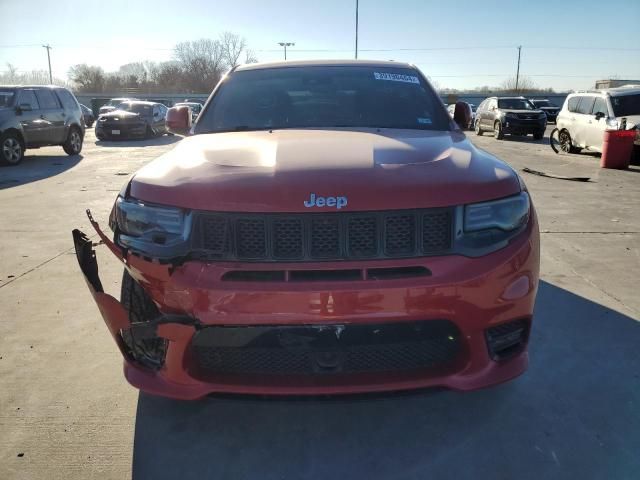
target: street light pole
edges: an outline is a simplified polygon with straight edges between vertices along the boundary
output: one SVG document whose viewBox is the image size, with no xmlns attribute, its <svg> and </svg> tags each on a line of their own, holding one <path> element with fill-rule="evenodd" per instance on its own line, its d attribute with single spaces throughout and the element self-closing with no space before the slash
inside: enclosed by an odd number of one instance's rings
<svg viewBox="0 0 640 480">
<path fill-rule="evenodd" d="M 51 65 L 50 56 L 50 50 L 53 48 L 48 44 L 46 45 L 42 45 L 42 47 L 47 49 L 48 63 L 49 70 L 50 84 L 53 84 L 52 75 Z"/>
<path fill-rule="evenodd" d="M 358 59 L 358 36 L 359 16 L 359 0 L 356 0 L 356 4 L 355 23 L 355 59 Z"/>
<path fill-rule="evenodd" d="M 287 47 L 294 46 L 295 46 L 295 43 L 291 42 L 279 42 L 278 45 L 282 46 L 284 49 L 284 59 L 286 62 L 287 58 Z"/>
</svg>

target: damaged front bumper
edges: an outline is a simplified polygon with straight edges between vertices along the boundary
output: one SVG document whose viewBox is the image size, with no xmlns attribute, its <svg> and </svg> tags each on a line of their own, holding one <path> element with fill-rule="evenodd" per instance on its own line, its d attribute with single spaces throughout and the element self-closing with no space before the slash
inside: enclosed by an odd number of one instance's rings
<svg viewBox="0 0 640 480">
<path fill-rule="evenodd" d="M 532 316 L 538 276 L 539 255 L 536 219 L 532 219 L 528 234 L 499 252 L 475 259 L 452 256 L 424 260 L 438 277 L 397 280 L 367 286 L 357 282 L 343 282 L 337 285 L 264 285 L 236 283 L 221 284 L 220 265 L 193 261 L 180 265 L 164 264 L 140 257 L 123 250 L 106 236 L 87 210 L 89 218 L 101 241 L 96 245 L 80 230 L 73 231 L 77 259 L 89 289 L 111 334 L 123 355 L 125 376 L 132 385 L 149 393 L 180 399 L 196 399 L 214 393 L 289 395 L 340 394 L 410 389 L 437 386 L 460 390 L 471 390 L 503 382 L 521 374 L 527 367 L 526 338 Z M 441 368 L 372 372 L 366 371 L 369 352 L 361 345 L 346 355 L 335 346 L 359 336 L 375 344 L 381 330 L 401 342 L 403 338 L 424 334 L 426 344 L 430 349 L 435 338 L 445 341 L 432 349 L 428 361 L 447 360 Z M 157 317 L 144 322 L 132 321 L 125 305 L 104 291 L 99 275 L 94 247 L 102 243 L 121 261 L 134 279 L 141 284 L 159 308 Z M 288 356 L 271 361 L 269 368 L 292 368 L 294 375 L 267 375 L 259 369 L 248 375 L 235 375 L 233 371 L 204 376 L 194 364 L 216 363 L 226 347 L 248 346 L 258 359 L 270 340 L 286 350 Z M 506 358 L 497 362 L 487 347 L 487 328 L 515 320 L 524 326 L 522 345 Z M 130 335 L 141 341 L 162 339 L 165 346 L 158 354 L 155 365 L 145 361 L 127 339 Z M 314 348 L 314 372 L 301 371 L 295 353 L 310 345 Z M 223 348 L 212 354 L 205 342 L 224 342 Z M 349 374 L 341 372 L 349 362 L 357 368 Z M 407 358 L 402 350 L 390 362 L 397 362 Z M 243 357 L 241 367 L 245 368 L 251 361 Z"/>
</svg>

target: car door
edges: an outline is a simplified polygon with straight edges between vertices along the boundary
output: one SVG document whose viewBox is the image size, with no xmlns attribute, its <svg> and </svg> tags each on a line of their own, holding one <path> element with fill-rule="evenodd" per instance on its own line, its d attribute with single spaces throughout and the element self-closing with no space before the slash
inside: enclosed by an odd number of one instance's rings
<svg viewBox="0 0 640 480">
<path fill-rule="evenodd" d="M 495 117 L 496 117 L 497 103 L 497 99 L 489 99 L 488 107 L 483 118 L 483 125 L 485 129 L 493 130 Z"/>
<path fill-rule="evenodd" d="M 43 131 L 43 142 L 49 144 L 60 144 L 64 142 L 66 136 L 65 121 L 65 113 L 57 98 L 51 89 L 47 88 L 36 88 L 35 92 L 40 106 L 41 118 L 45 121 Z"/>
<path fill-rule="evenodd" d="M 16 103 L 17 107 L 17 116 L 22 128 L 25 141 L 26 147 L 40 146 L 44 141 L 43 133 L 45 121 L 41 117 L 39 105 L 35 93 L 33 89 L 24 89 L 19 92 Z"/>
<path fill-rule="evenodd" d="M 577 105 L 576 110 L 573 116 L 574 118 L 571 133 L 574 145 L 580 148 L 586 147 L 586 141 L 588 129 L 588 123 L 591 119 L 591 113 L 596 97 L 593 95 L 586 95 L 581 97 Z"/>
<path fill-rule="evenodd" d="M 587 122 L 584 127 L 584 136 L 585 146 L 590 149 L 596 151 L 601 152 L 604 138 L 604 132 L 606 128 L 606 123 L 609 113 L 606 98 L 600 96 L 595 98 L 591 113 L 588 117 Z"/>
</svg>

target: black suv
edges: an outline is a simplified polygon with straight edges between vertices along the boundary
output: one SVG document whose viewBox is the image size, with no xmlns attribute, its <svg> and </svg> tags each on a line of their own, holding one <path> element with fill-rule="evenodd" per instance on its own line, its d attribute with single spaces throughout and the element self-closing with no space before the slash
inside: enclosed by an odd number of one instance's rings
<svg viewBox="0 0 640 480">
<path fill-rule="evenodd" d="M 555 122 L 558 114 L 561 108 L 554 104 L 547 99 L 530 99 L 531 103 L 537 108 L 543 111 L 547 116 L 548 122 Z"/>
<path fill-rule="evenodd" d="M 105 114 L 101 114 L 95 124 L 95 133 L 98 140 L 115 139 L 121 139 L 133 137 L 138 137 L 149 138 L 168 133 L 165 124 L 165 120 L 168 108 L 160 103 L 141 101 L 128 101 L 120 104 L 112 111 Z"/>
<path fill-rule="evenodd" d="M 532 134 L 538 140 L 543 138 L 547 120 L 546 114 L 541 110 L 536 108 L 530 101 L 523 97 L 491 97 L 484 100 L 479 106 L 476 112 L 474 128 L 477 135 L 481 135 L 485 132 L 492 131 L 496 139 L 503 139 L 505 134 L 525 135 Z"/>
<path fill-rule="evenodd" d="M 75 155 L 81 152 L 85 130 L 81 108 L 74 95 L 65 88 L 53 86 L 0 86 L 0 165 L 18 165 L 24 157 L 25 149 L 54 145 L 61 145 L 67 154 Z"/>
</svg>

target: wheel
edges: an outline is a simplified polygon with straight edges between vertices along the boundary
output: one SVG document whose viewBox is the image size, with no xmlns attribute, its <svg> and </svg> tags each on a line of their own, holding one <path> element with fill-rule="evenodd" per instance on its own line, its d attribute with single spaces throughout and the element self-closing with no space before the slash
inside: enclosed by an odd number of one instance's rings
<svg viewBox="0 0 640 480">
<path fill-rule="evenodd" d="M 559 141 L 561 150 L 566 153 L 580 153 L 581 149 L 573 146 L 572 140 L 570 135 L 567 130 L 562 130 L 559 134 Z"/>
<path fill-rule="evenodd" d="M 64 151 L 69 155 L 76 155 L 80 153 L 82 149 L 83 143 L 83 138 L 80 130 L 76 127 L 71 127 L 69 131 L 68 137 L 66 141 L 63 146 Z"/>
<path fill-rule="evenodd" d="M 1 153 L 0 158 L 0 164 L 10 166 L 18 165 L 22 160 L 24 156 L 24 146 L 20 138 L 14 132 L 7 132 L 0 136 Z"/>
<path fill-rule="evenodd" d="M 494 136 L 497 140 L 501 140 L 504 138 L 504 134 L 501 123 L 500 121 L 496 121 L 494 124 Z"/>
<path fill-rule="evenodd" d="M 476 120 L 475 123 L 474 128 L 476 135 L 481 136 L 483 135 L 483 130 L 481 129 L 479 120 Z"/>
<path fill-rule="evenodd" d="M 87 128 L 91 128 L 93 125 L 93 121 L 88 121 L 87 123 L 86 121 L 86 126 Z"/>
<path fill-rule="evenodd" d="M 533 134 L 533 138 L 536 140 L 541 140 L 543 138 L 544 134 L 544 132 L 536 132 Z"/>
<path fill-rule="evenodd" d="M 161 314 L 158 309 L 144 289 L 131 276 L 128 271 L 124 270 L 122 279 L 121 294 L 121 303 L 128 312 L 129 322 L 132 324 L 147 323 Z M 121 332 L 122 338 L 132 357 L 138 362 L 148 367 L 156 369 L 161 367 L 166 353 L 167 343 L 165 339 L 154 337 L 136 335 L 140 330 L 129 329 Z"/>
</svg>

